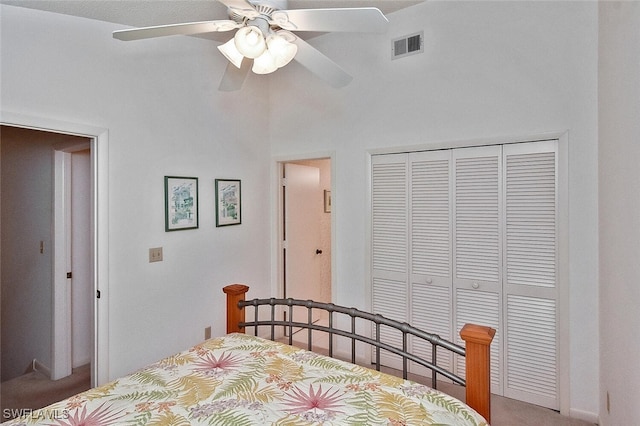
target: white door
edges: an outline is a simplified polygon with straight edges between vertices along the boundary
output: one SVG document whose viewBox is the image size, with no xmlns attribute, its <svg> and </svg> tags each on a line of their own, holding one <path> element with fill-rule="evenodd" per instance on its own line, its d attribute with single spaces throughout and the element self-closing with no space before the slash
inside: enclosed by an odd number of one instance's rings
<svg viewBox="0 0 640 426">
<path fill-rule="evenodd" d="M 501 146 L 487 146 L 452 150 L 454 175 L 453 194 L 453 299 L 455 333 L 458 343 L 463 344 L 459 336 L 459 332 L 466 322 L 488 326 L 497 329 L 491 348 L 491 384 L 492 392 L 499 395 L 503 393 L 501 372 L 502 352 L 502 240 L 502 173 Z M 459 375 L 464 375 L 464 357 L 457 356 L 456 368 Z"/>
<path fill-rule="evenodd" d="M 437 334 L 444 339 L 453 340 L 452 313 L 452 239 L 451 152 L 446 150 L 409 153 L 409 195 L 410 229 L 409 236 L 410 258 L 410 323 L 419 328 Z M 412 351 L 431 361 L 431 346 L 416 338 L 417 343 L 413 343 Z M 452 354 L 448 351 L 438 351 L 437 358 L 438 365 L 450 370 L 452 369 Z M 417 366 L 410 371 L 430 377 L 431 370 Z"/>
<path fill-rule="evenodd" d="M 412 324 L 463 344 L 458 333 L 465 323 L 476 323 L 496 328 L 496 333 L 491 348 L 492 393 L 505 396 L 555 409 L 559 409 L 559 326 L 558 309 L 559 239 L 558 153 L 557 140 L 401 154 L 372 156 L 372 303 L 374 312 Z M 464 358 L 455 356 L 454 370 L 464 377 Z M 385 365 L 398 366 L 398 359 L 383 354 L 380 359 Z M 413 347 L 428 359 L 429 348 Z M 395 344 L 401 341 L 397 334 Z"/>
<path fill-rule="evenodd" d="M 71 181 L 71 270 L 72 274 L 71 287 L 72 367 L 76 368 L 90 363 L 92 356 L 93 332 L 93 294 L 92 275 L 91 218 L 91 164 L 90 159 L 91 153 L 88 149 L 71 153 L 72 172 Z"/>
<path fill-rule="evenodd" d="M 71 278 L 67 275 L 71 268 L 71 195 L 71 154 L 57 149 L 54 153 L 54 199 L 53 230 L 54 235 L 53 242 L 54 253 L 53 290 L 54 299 L 52 329 L 53 327 L 51 378 L 56 380 L 69 376 L 72 372 L 71 310 Z"/>
<path fill-rule="evenodd" d="M 93 293 L 92 274 L 93 270 L 91 238 L 91 153 L 89 149 L 71 147 L 69 151 L 55 150 L 54 239 L 54 297 L 52 359 L 52 379 L 56 380 L 70 375 L 74 368 L 90 363 L 93 355 Z"/>
<path fill-rule="evenodd" d="M 557 229 L 558 225 L 557 166 L 557 141 L 543 141 L 534 143 L 509 145 L 504 147 L 505 180 L 504 291 L 505 326 L 503 335 L 505 342 L 505 366 L 504 395 L 559 410 L 558 345 L 558 291 L 557 278 L 558 270 Z"/>
<path fill-rule="evenodd" d="M 329 302 L 323 299 L 323 295 L 321 283 L 321 257 L 322 253 L 321 240 L 320 217 L 324 210 L 323 203 L 323 191 L 320 186 L 320 172 L 319 168 L 289 163 L 285 163 L 284 168 L 285 185 L 284 190 L 284 296 L 288 298 Z M 306 309 L 294 310 L 294 320 L 307 322 Z M 314 316 L 313 321 L 319 319 Z"/>
<path fill-rule="evenodd" d="M 372 246 L 372 312 L 399 321 L 408 321 L 409 315 L 407 307 L 409 303 L 408 282 L 408 207 L 408 177 L 407 154 L 393 154 L 372 156 L 371 224 Z M 381 340 L 392 343 L 398 347 L 402 346 L 402 334 L 395 329 L 380 326 Z M 381 350 L 380 359 L 381 364 L 402 369 L 401 357 Z M 375 350 L 371 356 L 375 360 Z M 374 327 L 371 333 L 376 333 Z"/>
</svg>

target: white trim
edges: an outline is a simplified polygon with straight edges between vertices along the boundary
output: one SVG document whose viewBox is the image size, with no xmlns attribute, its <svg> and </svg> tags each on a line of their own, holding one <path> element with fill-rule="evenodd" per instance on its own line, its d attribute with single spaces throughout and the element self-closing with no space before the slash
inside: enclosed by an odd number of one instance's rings
<svg viewBox="0 0 640 426">
<path fill-rule="evenodd" d="M 52 376 L 50 368 L 45 365 L 36 359 L 34 358 L 32 362 L 32 370 L 35 371 L 39 372 L 44 375 L 48 378 L 51 379 Z"/>
<path fill-rule="evenodd" d="M 507 144 L 551 140 L 557 140 L 567 133 L 567 131 L 555 131 L 531 135 L 499 136 L 491 138 L 486 138 L 454 140 L 444 140 L 429 142 L 423 142 L 418 144 L 394 147 L 376 148 L 368 150 L 366 153 L 369 157 L 376 155 L 403 153 L 445 149 L 466 148 L 493 145 L 503 145 Z"/>
<path fill-rule="evenodd" d="M 95 299 L 94 310 L 94 344 L 92 368 L 92 386 L 104 384 L 109 380 L 108 340 L 109 334 L 108 283 L 109 285 L 108 266 L 109 257 L 108 222 L 108 130 L 103 128 L 67 122 L 41 117 L 36 117 L 5 111 L 0 111 L 0 123 L 7 125 L 46 131 L 87 137 L 91 138 L 92 186 L 93 261 L 94 265 L 94 291 L 101 291 L 102 295 L 101 299 Z"/>
<path fill-rule="evenodd" d="M 272 220 L 270 222 L 270 237 L 272 248 L 270 251 L 271 271 L 271 288 L 269 294 L 273 295 L 281 294 L 280 283 L 281 282 L 280 275 L 281 271 L 279 267 L 280 251 L 280 243 L 279 232 L 281 224 L 280 211 L 281 213 L 281 189 L 279 161 L 272 161 L 270 173 L 271 177 L 271 184 L 269 201 Z"/>
<path fill-rule="evenodd" d="M 559 366 L 559 394 L 560 414 L 565 415 L 571 415 L 571 382 L 570 343 L 571 339 L 570 328 L 570 294 L 569 261 L 570 257 L 569 248 L 569 151 L 568 143 L 569 139 L 568 130 L 558 136 L 557 155 L 557 183 L 558 215 L 557 219 L 558 233 L 558 283 L 559 291 L 558 296 L 559 314 L 558 318 L 559 334 L 558 338 Z"/>
<path fill-rule="evenodd" d="M 569 417 L 585 421 L 591 424 L 596 424 L 594 425 L 600 424 L 599 417 L 596 413 L 575 409 L 570 409 L 568 413 Z"/>
<path fill-rule="evenodd" d="M 365 206 L 363 206 L 363 211 L 366 212 L 365 217 L 365 238 L 364 255 L 365 269 L 364 273 L 365 283 L 364 291 L 365 301 L 365 312 L 372 312 L 373 300 L 373 290 L 372 286 L 373 274 L 373 255 L 372 251 L 373 237 L 373 217 L 372 213 L 373 193 L 372 170 L 373 164 L 372 159 L 373 155 L 368 151 L 365 159 L 366 169 L 365 173 L 366 177 L 365 188 L 366 186 L 365 197 Z M 371 353 L 366 361 L 369 363 L 374 359 Z"/>
<path fill-rule="evenodd" d="M 95 290 L 101 292 L 101 299 L 94 298 L 94 310 L 95 314 L 94 329 L 95 336 L 94 343 L 94 363 L 92 363 L 92 386 L 106 384 L 110 380 L 109 369 L 109 237 L 109 189 L 108 160 L 109 156 L 108 147 L 108 131 L 104 129 L 92 139 L 91 158 L 91 171 L 94 184 L 92 198 L 93 202 L 92 209 L 92 220 L 94 231 L 94 238 L 92 242 L 94 257 L 93 261 Z"/>
<path fill-rule="evenodd" d="M 272 158 L 275 164 L 283 162 L 289 162 L 310 160 L 330 158 L 333 160 L 335 156 L 335 151 L 320 151 L 316 152 L 306 153 L 286 155 L 276 156 Z"/>
<path fill-rule="evenodd" d="M 66 278 L 66 274 L 70 269 L 70 215 L 71 169 L 70 154 L 54 149 L 54 192 L 53 199 L 54 215 L 52 235 L 53 241 L 53 292 L 54 302 L 52 328 L 53 332 L 51 350 L 51 380 L 57 380 L 72 374 L 71 352 L 72 348 L 71 328 L 71 294 L 70 281 Z"/>
<path fill-rule="evenodd" d="M 324 151 L 311 153 L 281 156 L 272 157 L 271 180 L 272 183 L 271 194 L 276 195 L 271 197 L 272 209 L 274 219 L 271 224 L 271 236 L 273 244 L 271 252 L 272 272 L 272 294 L 283 295 L 282 249 L 280 240 L 282 221 L 282 188 L 281 183 L 283 164 L 289 162 L 322 159 L 329 159 L 331 163 L 331 187 L 332 199 L 336 200 L 336 180 L 335 151 Z M 332 203 L 331 220 L 331 296 L 332 302 L 336 302 L 335 297 L 337 293 L 336 282 L 336 236 L 335 227 L 336 209 L 335 202 Z"/>
<path fill-rule="evenodd" d="M 41 117 L 35 117 L 22 114 L 5 111 L 0 111 L 0 123 L 6 125 L 11 125 L 19 127 L 56 133 L 66 134 L 89 137 L 95 137 L 107 132 L 107 129 L 80 124 L 67 122 Z"/>
</svg>

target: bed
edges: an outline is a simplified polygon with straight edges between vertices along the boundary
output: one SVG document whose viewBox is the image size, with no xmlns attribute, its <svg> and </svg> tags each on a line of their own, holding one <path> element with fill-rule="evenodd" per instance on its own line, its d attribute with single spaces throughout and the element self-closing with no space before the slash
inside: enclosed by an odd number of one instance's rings
<svg viewBox="0 0 640 426">
<path fill-rule="evenodd" d="M 307 321 L 276 321 L 274 314 L 279 306 L 302 306 L 310 312 L 323 308 L 330 309 L 329 324 L 339 312 L 353 318 L 352 325 L 364 314 L 376 328 L 390 320 L 355 309 L 290 299 L 258 299 L 244 301 L 248 286 L 235 284 L 224 288 L 227 298 L 227 335 L 210 339 L 123 377 L 5 423 L 9 425 L 37 424 L 58 425 L 94 424 L 99 425 L 187 425 L 194 424 L 217 425 L 258 425 L 266 424 L 289 425 L 419 425 L 424 424 L 487 425 L 490 415 L 488 401 L 488 349 L 493 333 L 491 329 L 471 325 L 467 326 L 466 368 L 467 404 L 423 384 L 407 380 L 405 370 L 400 378 L 379 371 L 379 350 L 396 350 L 372 335 L 349 336 L 349 330 L 318 324 L 311 320 Z M 333 339 L 342 336 L 355 343 L 372 339 L 376 361 L 376 370 L 277 341 L 243 333 L 251 328 L 256 331 L 265 326 L 272 337 L 283 327 L 309 330 L 309 346 L 312 332 L 329 330 Z M 435 337 L 437 345 L 459 350 L 456 345 Z M 245 321 L 246 306 L 254 306 L 253 321 Z M 436 366 L 437 373 L 453 379 L 457 376 Z M 480 369 L 474 366 L 479 358 L 486 371 L 478 373 L 484 377 L 474 378 Z M 265 320 L 258 311 L 264 305 L 270 313 Z M 415 330 L 406 323 L 401 330 L 410 334 Z M 414 356 L 407 353 L 407 362 L 417 362 Z"/>
</svg>

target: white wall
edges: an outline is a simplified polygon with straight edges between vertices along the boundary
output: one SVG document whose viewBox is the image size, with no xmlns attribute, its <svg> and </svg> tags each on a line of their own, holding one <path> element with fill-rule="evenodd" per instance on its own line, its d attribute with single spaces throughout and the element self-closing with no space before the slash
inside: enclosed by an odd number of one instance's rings
<svg viewBox="0 0 640 426">
<path fill-rule="evenodd" d="M 224 331 L 223 308 L 220 287 L 229 282 L 246 282 L 254 285 L 252 295 L 266 296 L 271 288 L 259 286 L 269 278 L 269 218 L 261 213 L 269 200 L 269 157 L 335 151 L 335 191 L 333 195 L 336 239 L 336 303 L 367 307 L 365 219 L 368 150 L 458 140 L 534 135 L 550 131 L 569 131 L 571 346 L 571 407 L 575 415 L 589 417 L 598 413 L 597 78 L 598 19 L 596 2 L 428 2 L 390 15 L 391 29 L 387 35 L 332 34 L 311 40 L 356 77 L 344 90 L 334 90 L 293 62 L 270 77 L 271 101 L 255 75 L 240 93 L 220 93 L 215 91 L 225 63 L 209 41 L 189 38 L 171 38 L 125 43 L 110 38 L 114 25 L 0 5 L 2 36 L 2 110 L 109 128 L 110 377 L 115 377 L 201 339 L 204 326 L 211 324 L 217 334 Z M 164 233 L 162 179 L 165 173 L 201 177 L 200 230 Z M 215 229 L 212 188 L 214 177 L 243 178 L 243 225 Z M 390 38 L 425 29 L 425 54 L 390 61 Z M 164 263 L 147 264 L 147 248 L 164 245 Z"/>
<path fill-rule="evenodd" d="M 251 295 L 266 297 L 269 293 L 269 216 L 262 211 L 269 199 L 269 144 L 266 136 L 268 98 L 259 76 L 251 76 L 242 92 L 221 93 L 216 90 L 227 61 L 216 51 L 214 42 L 190 37 L 175 37 L 126 43 L 112 39 L 111 32 L 122 27 L 102 22 L 0 5 L 2 94 L 0 109 L 9 112 L 109 129 L 109 292 L 101 296 L 109 300 L 109 377 L 116 377 L 203 340 L 205 327 L 211 325 L 214 336 L 225 333 L 225 311 L 221 288 L 228 283 L 245 282 L 253 286 Z M 194 176 L 200 179 L 200 229 L 164 233 L 164 198 L 163 179 L 165 175 Z M 214 178 L 241 178 L 243 191 L 243 223 L 239 226 L 215 228 Z M 164 262 L 148 264 L 148 247 L 164 246 Z"/>
<path fill-rule="evenodd" d="M 295 63 L 275 73 L 272 82 L 271 120 L 272 154 L 276 156 L 296 155 L 323 150 L 335 150 L 334 206 L 336 242 L 336 303 L 365 307 L 370 303 L 367 297 L 366 230 L 367 152 L 374 149 L 420 145 L 426 147 L 437 142 L 498 138 L 509 135 L 524 136 L 557 131 L 569 131 L 570 251 L 570 400 L 568 404 L 572 415 L 596 421 L 598 410 L 598 338 L 597 93 L 598 11 L 596 2 L 435 2 L 431 1 L 390 14 L 390 31 L 384 35 L 330 34 L 310 41 L 355 76 L 354 81 L 344 89 L 333 90 Z M 425 31 L 425 53 L 391 61 L 390 56 L 390 39 L 421 30 Z M 295 96 L 295 102 L 282 102 Z"/>
<path fill-rule="evenodd" d="M 50 142 L 39 132 L 21 131 L 8 128 L 2 130 L 2 284 L 1 288 L 2 294 L 2 381 L 8 380 L 23 374 L 35 357 L 44 365 L 51 366 L 51 341 L 52 289 L 51 224 L 53 151 Z M 40 254 L 40 240 L 44 245 L 44 252 Z"/>
<path fill-rule="evenodd" d="M 599 196 L 600 248 L 600 424 L 604 426 L 637 424 L 640 413 L 640 370 L 637 365 L 640 354 L 640 342 L 637 337 L 640 329 L 640 316 L 637 309 L 640 304 L 640 265 L 638 261 L 640 244 L 640 153 L 640 2 L 600 2 L 599 130 Z M 608 393 L 610 410 L 606 410 Z"/>
</svg>

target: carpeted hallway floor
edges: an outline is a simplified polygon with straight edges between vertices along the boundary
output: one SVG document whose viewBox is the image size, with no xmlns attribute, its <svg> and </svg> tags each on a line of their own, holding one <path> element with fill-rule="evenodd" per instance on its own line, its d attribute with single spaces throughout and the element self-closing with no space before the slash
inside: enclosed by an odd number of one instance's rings
<svg viewBox="0 0 640 426">
<path fill-rule="evenodd" d="M 81 392 L 90 388 L 90 364 L 76 368 L 71 375 L 56 381 L 52 381 L 39 371 L 33 371 L 16 378 L 0 383 L 0 422 L 6 421 L 29 409 L 38 409 L 60 400 Z"/>
</svg>

